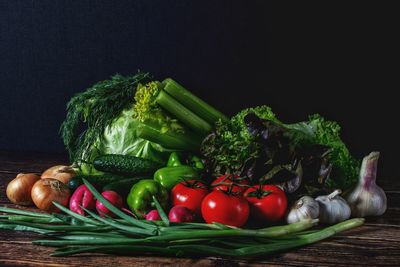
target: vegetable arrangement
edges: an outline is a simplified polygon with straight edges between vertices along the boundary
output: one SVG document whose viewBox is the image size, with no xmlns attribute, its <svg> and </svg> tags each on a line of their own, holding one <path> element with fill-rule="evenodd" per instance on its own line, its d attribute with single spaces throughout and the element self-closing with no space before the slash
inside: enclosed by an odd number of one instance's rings
<svg viewBox="0 0 400 267">
<path fill-rule="evenodd" d="M 279 121 L 269 107 L 263 106 L 246 109 L 229 118 L 194 95 L 171 78 L 155 82 L 148 73 L 138 73 L 131 76 L 116 75 L 110 80 L 100 82 L 72 98 L 67 107 L 67 117 L 61 127 L 61 133 L 72 162 L 71 166 L 59 165 L 49 168 L 40 176 L 33 174 L 20 174 L 7 186 L 7 195 L 11 202 L 20 205 L 34 204 L 45 213 L 0 207 L 0 229 L 37 232 L 52 239 L 34 241 L 34 244 L 57 247 L 52 256 L 64 256 L 92 252 L 110 254 L 144 254 L 178 256 L 216 256 L 250 258 L 262 258 L 274 253 L 314 243 L 338 233 L 362 225 L 365 219 L 358 217 L 382 215 L 386 209 L 386 197 L 384 191 L 376 185 L 376 169 L 379 152 L 374 152 L 364 158 L 360 169 L 359 161 L 353 158 L 340 138 L 338 124 L 313 114 L 308 121 L 290 124 Z M 319 223 L 323 226 L 316 229 L 311 228 Z"/>
<path fill-rule="evenodd" d="M 223 256 L 249 258 L 258 258 L 267 256 L 273 253 L 314 243 L 329 237 L 337 233 L 362 225 L 364 219 L 360 218 L 351 219 L 320 230 L 305 231 L 316 224 L 316 220 L 306 220 L 291 225 L 275 226 L 255 230 L 238 228 L 217 223 L 210 224 L 173 222 L 172 218 L 179 215 L 167 217 L 160 205 L 156 205 L 161 219 L 158 224 L 151 220 L 143 221 L 126 214 L 108 201 L 91 185 L 85 180 L 85 184 L 97 199 L 108 209 L 120 218 L 116 219 L 108 217 L 103 218 L 85 209 L 91 217 L 84 217 L 69 210 L 55 202 L 56 206 L 69 215 L 51 214 L 24 211 L 16 209 L 0 208 L 0 211 L 6 213 L 6 219 L 1 219 L 0 227 L 6 229 L 37 232 L 56 239 L 32 241 L 38 245 L 51 246 L 57 248 L 51 256 L 67 256 L 82 253 L 91 252 L 122 255 L 151 254 L 171 256 Z"/>
</svg>

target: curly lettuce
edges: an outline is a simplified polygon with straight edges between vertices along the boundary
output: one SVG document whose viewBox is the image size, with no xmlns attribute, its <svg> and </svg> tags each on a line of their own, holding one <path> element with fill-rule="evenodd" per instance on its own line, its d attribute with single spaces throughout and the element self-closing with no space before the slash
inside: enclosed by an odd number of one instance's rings
<svg viewBox="0 0 400 267">
<path fill-rule="evenodd" d="M 354 158 L 350 153 L 348 149 L 340 137 L 340 133 L 341 127 L 337 122 L 325 120 L 322 116 L 315 114 L 309 117 L 309 120 L 306 125 L 304 133 L 311 137 L 314 143 L 327 146 L 331 148 L 331 151 L 328 157 L 333 166 L 332 173 L 328 181 L 328 185 L 334 188 L 348 189 L 355 185 L 358 179 L 360 165 L 360 161 Z"/>
<path fill-rule="evenodd" d="M 227 173 L 234 173 L 240 175 L 245 167 L 246 163 L 250 160 L 258 157 L 260 148 L 259 144 L 254 141 L 254 137 L 250 135 L 243 120 L 246 115 L 250 113 L 254 113 L 262 119 L 277 120 L 275 115 L 269 106 L 260 106 L 252 108 L 244 109 L 227 121 L 217 120 L 215 131 L 204 139 L 201 148 L 201 153 L 205 156 L 211 167 L 212 174 L 216 176 Z"/>
<path fill-rule="evenodd" d="M 327 182 L 328 186 L 334 188 L 340 188 L 344 190 L 353 186 L 357 180 L 359 168 L 359 161 L 353 158 L 340 137 L 340 126 L 335 122 L 326 120 L 318 114 L 310 116 L 308 121 L 290 124 L 286 124 L 280 121 L 268 106 L 259 106 L 252 108 L 244 109 L 234 116 L 227 122 L 218 122 L 215 131 L 204 140 L 201 149 L 202 154 L 205 156 L 214 175 L 229 173 L 243 174 L 247 163 L 262 156 L 262 145 L 255 141 L 254 137 L 250 133 L 244 119 L 247 115 L 252 113 L 262 119 L 272 121 L 277 124 L 286 129 L 292 144 L 300 149 L 302 147 L 312 147 L 316 145 L 321 145 L 329 148 L 330 152 L 328 156 L 329 161 L 333 166 L 332 172 Z"/>
</svg>

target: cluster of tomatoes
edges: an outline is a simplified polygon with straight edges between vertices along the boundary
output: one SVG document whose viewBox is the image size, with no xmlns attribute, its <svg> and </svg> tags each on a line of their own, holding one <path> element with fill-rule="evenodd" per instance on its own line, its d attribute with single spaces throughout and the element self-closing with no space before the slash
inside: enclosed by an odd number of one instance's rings
<svg viewBox="0 0 400 267">
<path fill-rule="evenodd" d="M 208 223 L 216 222 L 228 225 L 239 227 L 244 226 L 250 217 L 262 222 L 275 222 L 280 220 L 284 217 L 287 207 L 287 199 L 285 193 L 278 187 L 274 185 L 259 185 L 249 186 L 249 179 L 243 179 L 230 175 L 225 175 L 219 177 L 211 183 L 210 191 L 203 182 L 192 180 L 179 183 L 171 191 L 173 205 L 179 205 L 184 206 L 191 210 L 197 218 L 202 218 Z"/>
</svg>

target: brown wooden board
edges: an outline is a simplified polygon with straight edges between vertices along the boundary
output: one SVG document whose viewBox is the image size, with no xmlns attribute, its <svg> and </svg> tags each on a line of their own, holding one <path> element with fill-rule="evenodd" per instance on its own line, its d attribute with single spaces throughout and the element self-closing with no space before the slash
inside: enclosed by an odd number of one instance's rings
<svg viewBox="0 0 400 267">
<path fill-rule="evenodd" d="M 0 230 L 0 266 L 137 266 L 253 266 L 354 266 L 358 265 L 379 266 L 400 266 L 400 190 L 399 179 L 383 179 L 379 181 L 387 193 L 388 201 L 388 210 L 383 216 L 372 218 L 367 218 L 365 225 L 356 229 L 339 234 L 334 237 L 318 243 L 288 252 L 277 254 L 261 261 L 250 261 L 215 258 L 202 258 L 198 259 L 137 256 L 114 256 L 87 254 L 78 256 L 57 258 L 48 256 L 54 250 L 51 248 L 33 245 L 30 241 L 43 238 L 39 235 L 27 232 L 19 232 Z M 62 155 L 28 154 L 12 154 L 0 151 L 0 205 L 15 208 L 37 210 L 33 207 L 21 207 L 11 204 L 7 199 L 5 192 L 7 183 L 20 172 L 40 172 L 49 167 L 56 164 L 65 164 L 69 161 Z"/>
</svg>

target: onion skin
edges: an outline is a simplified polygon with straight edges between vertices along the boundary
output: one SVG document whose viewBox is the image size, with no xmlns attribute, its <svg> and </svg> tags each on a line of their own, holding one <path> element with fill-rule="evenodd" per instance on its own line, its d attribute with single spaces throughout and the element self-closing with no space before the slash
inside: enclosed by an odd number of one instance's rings
<svg viewBox="0 0 400 267">
<path fill-rule="evenodd" d="M 49 212 L 56 212 L 60 210 L 53 205 L 52 201 L 55 201 L 60 204 L 66 207 L 68 204 L 70 193 L 69 188 L 63 183 L 56 179 L 48 178 L 44 178 L 46 179 L 41 179 L 36 182 L 33 187 L 31 193 L 32 199 L 35 205 L 40 209 Z"/>
<path fill-rule="evenodd" d="M 51 178 L 56 179 L 60 181 L 65 184 L 67 184 L 72 177 L 76 176 L 76 173 L 72 167 L 64 165 L 57 165 L 52 167 L 51 167 L 43 172 L 41 176 L 41 179 Z"/>
<path fill-rule="evenodd" d="M 31 192 L 32 188 L 37 181 L 41 179 L 39 176 L 33 173 L 26 173 L 28 174 L 19 173 L 7 186 L 6 193 L 9 200 L 13 203 L 19 205 L 32 205 L 33 203 L 31 196 Z"/>
<path fill-rule="evenodd" d="M 123 207 L 123 202 L 122 197 L 115 192 L 113 191 L 104 191 L 101 195 L 113 205 L 117 208 L 120 209 Z M 115 214 L 108 210 L 101 202 L 97 200 L 96 203 L 96 209 L 98 213 L 101 217 L 104 217 L 106 215 L 111 217 L 115 217 Z"/>
</svg>

